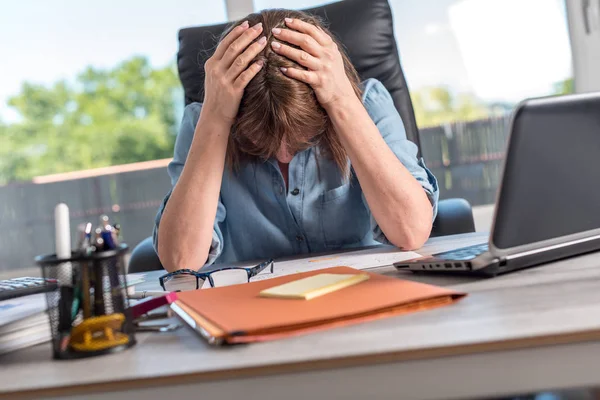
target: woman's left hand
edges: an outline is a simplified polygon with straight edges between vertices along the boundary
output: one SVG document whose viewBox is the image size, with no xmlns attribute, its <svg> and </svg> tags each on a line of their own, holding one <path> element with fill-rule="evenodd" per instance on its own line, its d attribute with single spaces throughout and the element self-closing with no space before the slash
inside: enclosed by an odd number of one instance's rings
<svg viewBox="0 0 600 400">
<path fill-rule="evenodd" d="M 273 41 L 271 45 L 275 52 L 292 60 L 305 67 L 306 70 L 295 68 L 281 68 L 282 72 L 287 76 L 309 84 L 315 91 L 318 100 L 323 107 L 327 109 L 348 99 L 357 98 L 354 90 L 346 74 L 342 56 L 336 44 L 329 35 L 312 24 L 296 19 L 285 18 L 285 22 L 288 29 L 273 28 L 272 33 L 278 41 Z M 281 42 L 285 42 L 299 46 L 302 49 L 298 49 Z"/>
</svg>

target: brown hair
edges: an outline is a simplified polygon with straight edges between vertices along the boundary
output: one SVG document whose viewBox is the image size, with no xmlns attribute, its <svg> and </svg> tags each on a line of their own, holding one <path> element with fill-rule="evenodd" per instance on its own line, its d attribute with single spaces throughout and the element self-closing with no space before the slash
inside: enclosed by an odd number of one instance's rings
<svg viewBox="0 0 600 400">
<path fill-rule="evenodd" d="M 346 73 L 358 98 L 361 96 L 359 76 L 344 50 L 342 44 L 332 35 L 318 18 L 300 11 L 273 9 L 251 14 L 232 25 L 223 35 L 224 38 L 232 28 L 246 20 L 252 26 L 262 21 L 264 34 L 267 39 L 267 45 L 255 60 L 263 59 L 264 66 L 246 87 L 237 116 L 232 128 L 227 151 L 227 165 L 236 170 L 242 161 L 263 161 L 275 156 L 284 139 L 291 155 L 314 146 L 337 165 L 345 177 L 349 176 L 347 155 L 326 112 L 319 103 L 313 90 L 309 85 L 286 76 L 281 72 L 280 67 L 305 68 L 291 60 L 272 51 L 271 44 L 273 37 L 271 30 L 276 27 L 285 28 L 284 18 L 288 17 L 305 21 L 319 27 L 333 38 L 339 49 L 343 59 Z"/>
</svg>

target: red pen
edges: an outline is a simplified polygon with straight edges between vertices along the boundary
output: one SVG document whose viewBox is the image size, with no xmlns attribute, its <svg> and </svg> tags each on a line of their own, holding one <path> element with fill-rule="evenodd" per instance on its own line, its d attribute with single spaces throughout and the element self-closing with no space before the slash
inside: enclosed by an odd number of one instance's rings
<svg viewBox="0 0 600 400">
<path fill-rule="evenodd" d="M 177 292 L 162 292 L 166 294 L 159 297 L 153 297 L 146 301 L 141 302 L 133 306 L 129 307 L 130 312 L 133 319 L 134 320 L 149 312 L 165 305 L 168 305 L 177 300 Z"/>
</svg>

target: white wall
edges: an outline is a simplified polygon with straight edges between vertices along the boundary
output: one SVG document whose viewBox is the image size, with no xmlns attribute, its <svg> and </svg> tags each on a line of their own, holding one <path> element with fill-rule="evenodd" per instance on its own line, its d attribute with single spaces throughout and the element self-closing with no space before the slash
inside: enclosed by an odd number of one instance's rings
<svg viewBox="0 0 600 400">
<path fill-rule="evenodd" d="M 575 83 L 575 91 L 579 92 L 600 91 L 600 0 L 566 0 L 567 12 L 569 24 L 569 28 L 573 58 L 573 63 Z"/>
<path fill-rule="evenodd" d="M 487 232 L 491 231 L 491 227 L 493 220 L 495 205 L 484 205 L 482 206 L 474 206 L 472 210 L 475 224 L 475 228 L 477 232 Z"/>
<path fill-rule="evenodd" d="M 254 5 L 252 0 L 225 0 L 225 4 L 227 12 L 227 16 L 229 21 L 237 20 L 253 12 Z"/>
</svg>

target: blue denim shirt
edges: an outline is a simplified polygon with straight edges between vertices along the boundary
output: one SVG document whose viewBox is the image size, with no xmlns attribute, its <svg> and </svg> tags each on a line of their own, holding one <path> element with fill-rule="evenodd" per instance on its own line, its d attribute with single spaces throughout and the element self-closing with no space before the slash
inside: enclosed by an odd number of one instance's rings
<svg viewBox="0 0 600 400">
<path fill-rule="evenodd" d="M 332 161 L 316 155 L 314 148 L 295 154 L 289 166 L 289 184 L 287 190 L 276 159 L 243 165 L 237 173 L 225 169 L 223 176 L 210 250 L 207 264 L 264 259 L 383 243 L 389 243 L 371 213 L 356 176 L 352 174 L 350 181 L 344 181 L 342 174 Z M 363 104 L 386 142 L 401 162 L 420 183 L 431 201 L 435 218 L 439 193 L 436 179 L 417 156 L 417 146 L 407 139 L 403 123 L 386 88 L 378 80 L 370 79 L 363 83 Z M 191 103 L 185 109 L 180 131 L 175 144 L 174 157 L 168 167 L 172 185 L 176 185 L 187 157 L 201 109 L 201 103 Z M 166 196 L 156 216 L 154 232 L 154 245 L 157 250 L 158 228 L 164 208 L 169 199 L 171 190 Z"/>
</svg>

